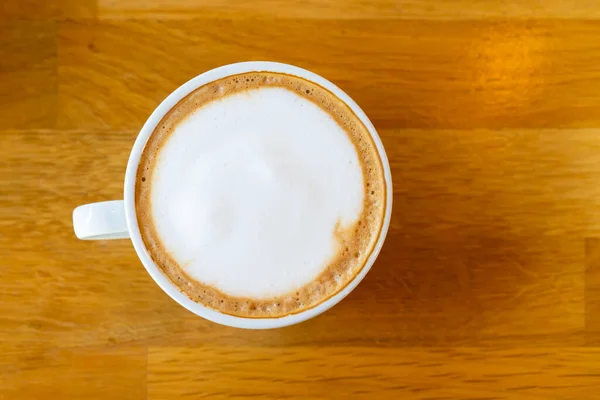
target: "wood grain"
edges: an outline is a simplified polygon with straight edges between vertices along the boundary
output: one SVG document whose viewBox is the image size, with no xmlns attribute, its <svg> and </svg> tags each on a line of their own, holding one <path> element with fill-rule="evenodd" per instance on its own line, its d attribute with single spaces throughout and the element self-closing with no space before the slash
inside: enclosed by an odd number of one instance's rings
<svg viewBox="0 0 600 400">
<path fill-rule="evenodd" d="M 118 347 L 114 348 L 87 348 L 53 349 L 42 351 L 27 350 L 16 353 L 3 353 L 0 363 L 0 398 L 13 400 L 20 399 L 35 399 L 51 397 L 57 399 L 127 399 L 136 400 L 146 399 L 146 373 L 147 353 L 144 347 Z"/>
<path fill-rule="evenodd" d="M 204 19 L 189 21 L 135 21 L 104 23 L 91 22 L 62 24 L 59 31 L 60 84 L 58 125 L 62 128 L 137 128 L 142 124 L 158 102 L 178 86 L 202 71 L 236 61 L 268 59 L 300 65 L 330 78 L 357 100 L 378 127 L 447 128 L 497 128 L 596 127 L 600 121 L 596 107 L 600 100 L 600 68 L 595 58 L 600 52 L 600 22 L 564 21 L 508 21 L 498 22 L 366 20 L 358 24 L 352 21 L 283 20 L 279 19 L 220 20 Z M 135 53 L 131 55 L 131 43 L 135 43 Z"/>
<path fill-rule="evenodd" d="M 256 350 L 241 348 L 204 348 L 151 348 L 149 354 L 148 398 L 208 397 L 213 399 L 246 398 L 343 399 L 353 398 L 364 399 L 397 397 L 428 400 L 435 399 L 484 399 L 505 400 L 572 399 L 595 398 L 600 388 L 600 372 L 598 361 L 599 349 L 559 348 L 550 351 L 533 348 L 514 349 L 438 348 L 391 349 L 353 347 L 349 348 L 289 348 Z"/>
<path fill-rule="evenodd" d="M 1 84 L 0 89 L 0 129 L 13 128 L 54 128 L 57 115 L 57 97 L 58 93 L 57 70 L 56 24 L 52 22 L 37 21 L 33 22 L 13 21 L 0 21 L 0 48 L 2 52 L 0 63 Z"/>
<path fill-rule="evenodd" d="M 376 1 L 360 0 L 258 0 L 251 2 L 230 0 L 99 0 L 98 13 L 100 18 L 137 18 L 182 19 L 214 17 L 245 18 L 252 16 L 287 18 L 336 19 L 383 19 L 392 18 L 415 19 L 455 19 L 524 18 L 576 18 L 585 19 L 598 18 L 600 14 L 596 0 L 546 0 L 542 2 L 535 0 L 460 0 L 446 1 L 442 0 L 433 2 L 418 0 L 380 0 Z"/>
<path fill-rule="evenodd" d="M 600 390 L 600 40 L 600 5 L 595 1 L 432 0 L 300 2 L 257 0 L 250 5 L 232 0 L 25 1 L 6 0 L 0 13 L 0 399 L 76 398 L 287 398 L 542 399 L 596 399 Z M 386 245 L 369 275 L 349 297 L 325 314 L 296 326 L 270 331 L 244 331 L 212 324 L 179 307 L 152 282 L 128 241 L 79 242 L 72 233 L 71 211 L 79 204 L 121 198 L 125 165 L 139 128 L 158 103 L 181 83 L 205 70 L 230 62 L 259 59 L 289 62 L 321 73 L 347 91 L 373 120 L 387 149 L 394 180 L 394 211 Z"/>
<path fill-rule="evenodd" d="M 586 239 L 586 265 L 585 288 L 585 312 L 586 318 L 585 322 L 586 330 L 586 345 L 591 346 L 596 346 L 600 345 L 600 313 L 600 239 L 596 238 Z"/>
<path fill-rule="evenodd" d="M 0 10 L 0 20 L 6 19 L 17 20 L 61 20 L 81 18 L 92 18 L 96 16 L 97 5 L 95 0 L 54 0 L 50 1 L 30 0 L 3 0 Z"/>
</svg>

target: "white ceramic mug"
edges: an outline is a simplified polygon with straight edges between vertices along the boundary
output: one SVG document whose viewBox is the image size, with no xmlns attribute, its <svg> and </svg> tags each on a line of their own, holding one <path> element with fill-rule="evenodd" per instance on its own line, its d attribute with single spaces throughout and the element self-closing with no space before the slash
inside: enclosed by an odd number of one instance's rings
<svg viewBox="0 0 600 400">
<path fill-rule="evenodd" d="M 390 222 L 392 206 L 392 183 L 389 163 L 383 145 L 372 123 L 356 103 L 343 91 L 327 80 L 311 72 L 291 65 L 272 62 L 243 62 L 224 66 L 203 73 L 187 82 L 173 92 L 155 109 L 142 128 L 133 146 L 127 166 L 124 185 L 124 200 L 111 201 L 88 204 L 77 207 L 73 213 L 74 230 L 79 239 L 94 240 L 130 238 L 137 253 L 145 268 L 157 284 L 172 298 L 181 305 L 196 314 L 211 321 L 229 326 L 252 329 L 262 329 L 282 327 L 298 323 L 319 315 L 339 302 L 351 292 L 367 274 L 381 250 Z M 228 76 L 253 71 L 265 71 L 295 75 L 315 83 L 329 90 L 350 107 L 368 129 L 376 145 L 382 162 L 386 184 L 386 206 L 384 222 L 378 241 L 365 265 L 349 284 L 338 293 L 314 307 L 295 314 L 274 318 L 246 318 L 224 314 L 193 301 L 180 291 L 162 272 L 155 264 L 144 246 L 138 225 L 134 197 L 136 174 L 141 154 L 147 140 L 166 113 L 182 99 L 197 88 L 211 82 Z"/>
</svg>

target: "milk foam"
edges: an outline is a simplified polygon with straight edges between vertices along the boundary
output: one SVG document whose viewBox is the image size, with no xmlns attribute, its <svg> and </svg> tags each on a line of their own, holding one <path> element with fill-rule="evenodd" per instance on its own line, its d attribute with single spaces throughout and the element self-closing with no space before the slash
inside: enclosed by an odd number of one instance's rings
<svg viewBox="0 0 600 400">
<path fill-rule="evenodd" d="M 177 125 L 159 153 L 152 178 L 152 214 L 157 233 L 169 253 L 190 277 L 230 295 L 261 299 L 288 293 L 310 282 L 320 274 L 341 248 L 335 237 L 335 227 L 344 228 L 355 223 L 363 207 L 364 188 L 362 171 L 357 152 L 347 134 L 330 115 L 314 103 L 285 88 L 266 87 L 235 93 L 213 101 L 196 110 Z"/>
</svg>

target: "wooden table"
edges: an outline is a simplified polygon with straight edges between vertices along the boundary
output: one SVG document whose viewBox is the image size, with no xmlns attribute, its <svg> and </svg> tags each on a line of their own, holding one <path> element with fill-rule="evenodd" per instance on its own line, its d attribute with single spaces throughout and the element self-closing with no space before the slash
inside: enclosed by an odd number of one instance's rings
<svg viewBox="0 0 600 400">
<path fill-rule="evenodd" d="M 0 399 L 108 399 L 233 398 L 496 399 L 600 399 L 600 3 L 596 0 L 310 0 L 255 0 L 251 2 L 195 0 L 97 0 L 63 1 L 2 0 L 0 22 Z M 341 86 L 362 106 L 380 132 L 394 171 L 394 211 L 388 239 L 379 260 L 357 290 L 326 314 L 300 325 L 273 331 L 245 331 L 215 325 L 191 314 L 169 299 L 150 279 L 128 241 L 80 242 L 72 232 L 71 211 L 78 204 L 120 198 L 127 157 L 140 126 L 159 102 L 184 81 L 208 69 L 236 61 L 264 59 L 287 62 L 313 70 Z"/>
</svg>

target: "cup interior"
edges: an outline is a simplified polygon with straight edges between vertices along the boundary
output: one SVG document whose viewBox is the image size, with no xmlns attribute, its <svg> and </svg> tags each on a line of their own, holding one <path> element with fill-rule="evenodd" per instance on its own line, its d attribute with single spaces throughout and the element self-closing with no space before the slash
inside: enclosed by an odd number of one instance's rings
<svg viewBox="0 0 600 400">
<path fill-rule="evenodd" d="M 186 82 L 167 97 L 154 111 L 143 126 L 135 142 L 128 161 L 124 185 L 124 193 L 125 213 L 129 232 L 135 249 L 145 268 L 157 284 L 175 301 L 190 311 L 204 318 L 217 323 L 234 327 L 250 329 L 265 329 L 281 327 L 295 324 L 319 315 L 339 302 L 355 288 L 369 271 L 382 248 L 390 223 L 392 204 L 392 182 L 389 164 L 383 145 L 373 125 L 366 115 L 354 101 L 338 87 L 324 78 L 307 70 L 287 64 L 260 61 L 258 62 L 245 62 L 227 65 L 206 72 Z M 208 83 L 232 75 L 257 71 L 280 73 L 294 75 L 313 82 L 327 89 L 348 105 L 368 129 L 378 150 L 382 163 L 386 185 L 386 207 L 382 229 L 377 243 L 361 271 L 339 292 L 310 309 L 298 313 L 275 318 L 246 318 L 224 314 L 191 300 L 174 285 L 154 263 L 143 243 L 136 217 L 134 189 L 137 169 L 144 146 L 157 125 L 169 110 L 195 89 Z"/>
</svg>

